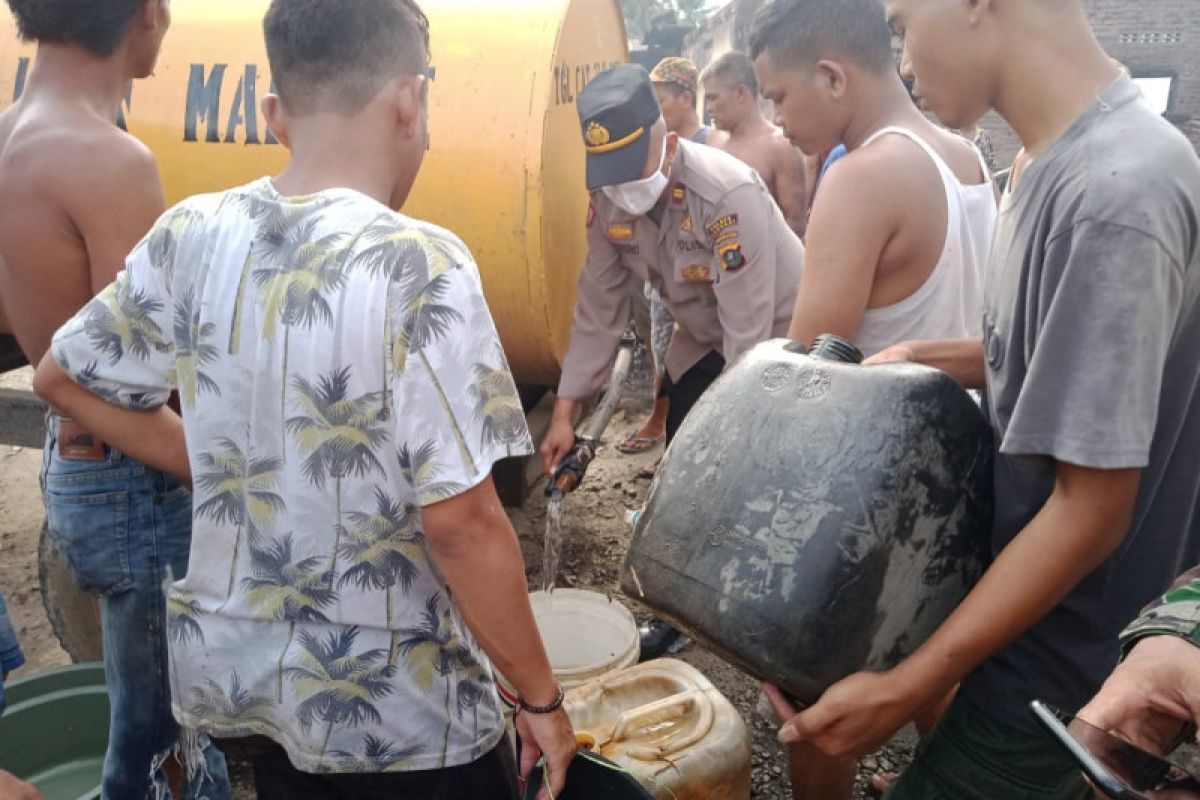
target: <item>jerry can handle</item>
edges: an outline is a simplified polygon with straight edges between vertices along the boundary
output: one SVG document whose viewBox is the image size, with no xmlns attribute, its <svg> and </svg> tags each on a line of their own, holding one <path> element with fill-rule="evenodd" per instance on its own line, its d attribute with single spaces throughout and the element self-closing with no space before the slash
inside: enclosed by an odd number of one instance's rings
<svg viewBox="0 0 1200 800">
<path fill-rule="evenodd" d="M 639 666 L 636 674 L 620 675 L 613 678 L 596 681 L 576 690 L 572 690 L 572 696 L 578 696 L 582 698 L 589 698 L 596 695 L 604 695 L 628 685 L 639 683 L 649 677 L 658 677 L 668 681 L 679 688 L 678 694 L 697 689 L 694 682 L 665 669 L 655 668 L 652 662 Z"/>
<path fill-rule="evenodd" d="M 655 747 L 634 747 L 626 751 L 626 756 L 643 761 L 658 761 L 693 745 L 709 732 L 714 722 L 714 712 L 712 704 L 701 690 L 695 690 L 668 698 L 625 712 L 618 720 L 608 742 L 621 741 L 633 730 L 683 716 L 689 708 L 697 708 L 699 715 L 698 722 L 687 735 L 663 745 Z"/>
</svg>

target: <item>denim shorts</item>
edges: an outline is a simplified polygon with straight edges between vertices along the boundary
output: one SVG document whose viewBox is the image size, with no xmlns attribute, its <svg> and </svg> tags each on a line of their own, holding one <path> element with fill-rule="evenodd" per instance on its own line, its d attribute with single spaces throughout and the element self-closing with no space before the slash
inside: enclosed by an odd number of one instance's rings
<svg viewBox="0 0 1200 800">
<path fill-rule="evenodd" d="M 15 670 L 24 664 L 24 658 L 8 615 L 3 594 L 0 592 L 0 715 L 2 715 L 5 707 L 5 697 L 2 679 L 3 675 Z"/>
<path fill-rule="evenodd" d="M 58 418 L 49 418 L 42 481 L 50 535 L 66 558 L 77 587 L 100 598 L 106 682 L 111 704 L 109 746 L 105 757 L 102 800 L 136 800 L 161 796 L 166 783 L 161 764 L 166 754 L 180 750 L 182 737 L 171 712 L 166 629 L 166 583 L 185 577 L 190 554 L 192 507 L 190 492 L 173 478 L 107 447 L 102 460 L 78 460 L 61 457 L 57 448 Z M 185 781 L 184 798 L 218 800 L 230 797 L 223 756 L 204 739 L 199 743 L 204 767 Z"/>
</svg>

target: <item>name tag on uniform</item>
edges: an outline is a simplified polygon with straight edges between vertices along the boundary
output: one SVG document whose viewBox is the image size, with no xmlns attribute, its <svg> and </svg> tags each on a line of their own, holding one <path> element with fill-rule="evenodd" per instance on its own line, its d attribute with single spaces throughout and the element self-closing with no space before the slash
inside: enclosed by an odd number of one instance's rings
<svg viewBox="0 0 1200 800">
<path fill-rule="evenodd" d="M 632 224 L 613 224 L 608 226 L 607 231 L 607 235 L 610 240 L 617 241 L 629 241 L 633 239 L 634 229 Z"/>
</svg>

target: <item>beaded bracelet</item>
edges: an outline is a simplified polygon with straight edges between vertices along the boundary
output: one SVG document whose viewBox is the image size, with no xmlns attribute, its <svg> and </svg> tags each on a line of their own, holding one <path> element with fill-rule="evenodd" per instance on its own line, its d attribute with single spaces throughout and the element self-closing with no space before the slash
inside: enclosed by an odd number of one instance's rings
<svg viewBox="0 0 1200 800">
<path fill-rule="evenodd" d="M 565 691 L 560 683 L 556 683 L 557 689 L 557 693 L 555 699 L 549 704 L 542 706 L 533 706 L 527 703 L 523 698 L 519 698 L 518 702 L 520 709 L 526 712 L 534 714 L 548 714 L 557 711 L 563 704 L 565 697 Z"/>
</svg>

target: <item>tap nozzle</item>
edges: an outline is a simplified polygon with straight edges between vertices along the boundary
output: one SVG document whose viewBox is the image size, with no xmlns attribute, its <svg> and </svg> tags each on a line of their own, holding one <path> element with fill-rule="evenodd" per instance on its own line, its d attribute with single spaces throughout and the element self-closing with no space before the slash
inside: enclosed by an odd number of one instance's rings
<svg viewBox="0 0 1200 800">
<path fill-rule="evenodd" d="M 550 481 L 545 491 L 547 497 L 563 496 L 575 490 L 583 480 L 589 465 L 595 456 L 596 446 L 592 440 L 580 437 L 576 439 L 575 449 L 564 458 L 551 476 Z"/>
</svg>

